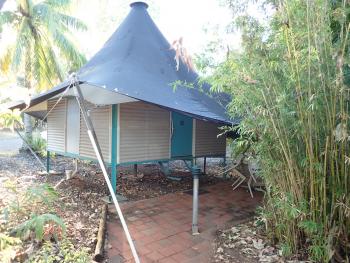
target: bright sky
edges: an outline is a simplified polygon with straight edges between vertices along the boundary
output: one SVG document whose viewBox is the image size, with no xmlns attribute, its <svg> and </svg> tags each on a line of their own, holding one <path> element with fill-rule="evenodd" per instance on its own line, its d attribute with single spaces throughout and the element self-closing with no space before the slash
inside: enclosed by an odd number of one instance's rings
<svg viewBox="0 0 350 263">
<path fill-rule="evenodd" d="M 223 46 L 229 45 L 231 49 L 239 49 L 240 45 L 240 37 L 238 33 L 234 34 L 226 34 L 226 27 L 232 20 L 232 15 L 230 9 L 219 4 L 223 0 L 145 0 L 149 6 L 148 10 L 151 16 L 161 31 L 170 43 L 176 39 L 183 38 L 184 44 L 190 55 L 201 53 L 210 41 L 219 39 Z M 71 16 L 75 16 L 86 22 L 89 31 L 77 34 L 79 46 L 88 58 L 97 52 L 126 16 L 130 10 L 129 4 L 135 0 L 72 0 L 75 5 Z M 6 41 L 16 41 L 12 36 L 4 32 L 0 41 L 0 50 Z M 4 5 L 3 9 L 12 9 L 16 7 L 16 2 L 13 0 L 7 0 Z M 249 13 L 259 17 L 260 15 L 256 7 L 252 6 L 249 9 Z"/>
<path fill-rule="evenodd" d="M 208 42 L 221 36 L 225 38 L 225 27 L 231 20 L 231 15 L 229 9 L 220 6 L 219 0 L 146 0 L 149 6 L 148 11 L 155 22 L 170 43 L 179 37 L 183 37 L 184 45 L 190 54 L 200 53 L 204 49 Z M 77 34 L 79 47 L 89 58 L 98 51 L 130 11 L 130 3 L 135 2 L 131 0 L 72 0 L 75 4 L 72 12 L 72 16 L 76 16 L 85 22 L 88 27 L 88 31 Z M 14 35 L 10 31 L 5 29 L 2 34 L 0 41 L 0 53 L 8 43 L 12 43 L 16 40 Z M 231 40 L 226 40 L 231 46 L 239 48 L 239 35 L 231 35 Z M 6 0 L 3 10 L 12 10 L 16 8 L 16 3 L 12 0 Z M 1 93 L 7 92 L 14 96 L 13 87 L 6 91 L 2 88 Z M 0 75 L 0 83 L 7 79 Z M 207 34 L 203 29 L 208 29 Z"/>
<path fill-rule="evenodd" d="M 200 53 L 208 42 L 219 36 L 225 39 L 234 48 L 239 48 L 239 43 L 240 39 L 238 35 L 231 35 L 228 40 L 225 28 L 232 20 L 230 10 L 219 5 L 219 0 L 207 0 L 203 1 L 199 0 L 148 0 L 149 7 L 148 10 L 151 16 L 161 31 L 170 42 L 183 36 L 184 44 L 190 54 Z M 126 0 L 105 0 L 101 1 L 84 1 L 84 6 L 82 9 L 79 3 L 75 14 L 89 25 L 89 34 L 84 33 L 80 36 L 83 40 L 82 46 L 87 53 L 91 55 L 97 51 L 114 31 L 126 16 L 130 10 L 129 3 L 134 1 Z M 102 15 L 109 26 L 105 30 L 101 30 L 100 23 L 96 18 L 101 17 L 101 9 L 106 12 Z M 213 30 L 218 26 L 220 30 Z M 209 29 L 207 33 L 203 29 Z"/>
<path fill-rule="evenodd" d="M 232 15 L 229 9 L 220 5 L 220 0 L 145 0 L 149 6 L 148 10 L 151 16 L 161 31 L 170 43 L 176 39 L 183 38 L 184 44 L 190 55 L 200 54 L 211 41 L 220 39 L 220 43 L 223 44 L 223 50 L 217 54 L 218 61 L 225 53 L 227 44 L 231 49 L 239 49 L 240 45 L 240 37 L 238 33 L 232 34 L 226 34 L 226 27 L 232 20 Z M 76 34 L 80 50 L 86 54 L 88 59 L 98 51 L 126 16 L 130 10 L 129 4 L 135 1 L 129 0 L 72 0 L 75 4 L 72 12 L 72 16 L 76 16 L 85 22 L 88 27 L 88 31 Z M 4 30 L 0 39 L 0 52 L 7 43 L 15 41 L 14 35 L 9 32 Z M 16 7 L 15 0 L 7 0 L 4 5 L 3 9 L 12 9 Z M 248 10 L 250 14 L 259 17 L 260 15 L 256 7 L 252 6 Z M 0 84 L 6 79 L 0 75 Z M 14 93 L 12 88 L 9 92 Z"/>
</svg>

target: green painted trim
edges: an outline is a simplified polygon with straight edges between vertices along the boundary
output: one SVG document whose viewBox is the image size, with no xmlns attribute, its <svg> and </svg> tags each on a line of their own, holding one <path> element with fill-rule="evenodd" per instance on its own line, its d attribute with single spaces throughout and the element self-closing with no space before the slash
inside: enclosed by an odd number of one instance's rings
<svg viewBox="0 0 350 263">
<path fill-rule="evenodd" d="M 205 158 L 203 157 L 210 158 L 225 158 L 225 155 L 200 155 L 192 157 L 195 158 Z"/>
<path fill-rule="evenodd" d="M 112 105 L 112 126 L 111 137 L 112 135 L 111 142 L 111 183 L 114 191 L 116 194 L 117 182 L 117 134 L 118 114 L 118 108 L 116 104 Z"/>
<path fill-rule="evenodd" d="M 125 165 L 142 164 L 147 164 L 154 163 L 165 162 L 177 160 L 192 160 L 192 156 L 185 156 L 183 157 L 177 157 L 166 159 L 161 159 L 149 160 L 139 161 L 135 161 L 120 163 L 117 165 Z"/>
<path fill-rule="evenodd" d="M 98 160 L 93 158 L 81 156 L 82 155 L 72 153 L 57 151 L 53 150 L 49 150 L 50 152 L 67 157 L 73 158 L 81 160 L 91 161 L 95 163 L 98 163 Z M 106 163 L 109 168 L 111 165 L 111 163 L 107 162 Z"/>
</svg>

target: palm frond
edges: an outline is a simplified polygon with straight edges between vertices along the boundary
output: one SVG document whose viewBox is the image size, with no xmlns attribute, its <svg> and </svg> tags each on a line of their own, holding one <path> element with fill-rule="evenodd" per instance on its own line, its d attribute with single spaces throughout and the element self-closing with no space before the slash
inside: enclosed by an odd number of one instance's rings
<svg viewBox="0 0 350 263">
<path fill-rule="evenodd" d="M 11 59 L 13 52 L 13 48 L 8 46 L 6 50 L 0 58 L 0 73 L 1 71 L 4 75 L 5 74 L 9 73 L 11 66 Z"/>
<path fill-rule="evenodd" d="M 64 74 L 62 68 L 58 59 L 52 47 L 53 46 L 48 45 L 45 49 L 45 52 L 47 56 L 50 66 L 50 67 L 59 80 L 62 81 L 64 80 Z"/>
<path fill-rule="evenodd" d="M 16 41 L 8 51 L 0 59 L 0 69 L 8 72 L 10 64 L 12 72 L 19 73 L 25 73 L 26 83 L 30 86 L 40 89 L 46 89 L 50 87 L 59 80 L 63 80 L 65 74 L 63 73 L 69 69 L 76 69 L 83 65 L 86 61 L 85 56 L 79 52 L 73 41 L 72 31 L 83 30 L 87 29 L 86 25 L 80 20 L 74 17 L 70 16 L 67 12 L 73 0 L 44 0 L 40 1 L 28 0 L 16 0 L 17 7 L 18 12 L 13 13 L 9 12 L 0 12 L 0 30 L 2 25 L 8 24 L 14 28 L 17 37 Z"/>
<path fill-rule="evenodd" d="M 40 24 L 44 24 L 50 30 L 47 30 L 52 32 L 58 28 L 65 32 L 71 29 L 78 30 L 82 31 L 87 29 L 87 27 L 80 19 L 76 18 L 55 10 L 49 5 L 44 2 L 38 4 L 33 7 L 33 15 Z"/>
<path fill-rule="evenodd" d="M 72 1 L 70 0 L 47 0 L 43 2 L 43 3 L 52 7 L 52 8 L 64 10 L 66 11 L 67 10 L 72 6 Z"/>
<path fill-rule="evenodd" d="M 86 59 L 84 55 L 80 53 L 76 47 L 65 35 L 58 31 L 55 31 L 53 35 L 52 34 L 53 40 L 57 46 L 60 50 L 63 56 L 64 55 L 66 59 L 66 60 L 74 63 L 72 66 L 76 69 L 86 63 Z"/>
<path fill-rule="evenodd" d="M 51 75 L 50 73 L 51 71 L 47 62 L 45 53 L 42 46 L 40 41 L 36 41 L 35 40 L 33 53 L 35 54 L 33 57 L 32 66 L 33 76 L 36 81 L 37 85 L 37 86 L 41 87 L 47 85 L 51 85 Z"/>
<path fill-rule="evenodd" d="M 3 27 L 3 26 L 8 25 L 12 25 L 16 22 L 19 21 L 19 18 L 17 14 L 13 12 L 9 11 L 1 11 L 0 14 L 0 32 L 2 31 Z"/>
<path fill-rule="evenodd" d="M 32 38 L 33 40 L 34 38 L 30 29 L 28 23 L 27 19 L 23 19 L 21 23 L 17 37 L 15 46 L 12 59 L 12 68 L 14 71 L 17 70 L 20 65 L 22 61 L 23 55 L 26 49 L 28 50 L 30 46 Z"/>
<path fill-rule="evenodd" d="M 58 59 L 55 53 L 54 48 L 57 44 L 51 42 L 46 36 L 46 33 L 39 32 L 39 34 L 36 42 L 35 43 L 35 49 L 33 53 L 36 55 L 33 58 L 33 70 L 35 79 L 37 80 L 38 90 L 43 90 L 53 85 L 55 85 L 57 80 L 62 81 L 64 77 L 63 68 L 62 70 L 61 64 Z"/>
<path fill-rule="evenodd" d="M 82 31 L 86 31 L 87 29 L 87 25 L 81 20 L 77 18 L 61 13 L 56 13 L 57 15 L 56 19 L 67 27 L 67 29 L 73 29 Z"/>
</svg>

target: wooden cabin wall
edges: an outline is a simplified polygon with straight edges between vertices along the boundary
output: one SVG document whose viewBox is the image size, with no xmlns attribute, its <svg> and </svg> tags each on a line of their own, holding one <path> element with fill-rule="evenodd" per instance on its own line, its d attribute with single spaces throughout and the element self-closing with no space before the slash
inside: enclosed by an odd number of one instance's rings
<svg viewBox="0 0 350 263">
<path fill-rule="evenodd" d="M 194 145 L 194 155 L 195 157 L 220 155 L 225 156 L 226 152 L 226 136 L 217 137 L 218 133 L 219 134 L 223 132 L 217 128 L 221 126 L 215 123 L 199 120 L 195 120 Z"/>
<path fill-rule="evenodd" d="M 119 134 L 118 143 L 120 143 L 119 150 L 119 163 L 166 159 L 170 158 L 170 112 L 159 107 L 141 102 L 121 103 L 119 109 Z"/>
<path fill-rule="evenodd" d="M 87 102 L 86 104 L 90 110 L 91 117 L 98 141 L 100 145 L 103 157 L 105 161 L 110 162 L 111 144 L 111 106 L 106 106 L 95 108 L 93 104 Z M 87 133 L 87 129 L 83 118 L 81 114 L 80 121 L 80 131 L 79 154 L 81 156 L 96 159 L 96 156 Z"/>
<path fill-rule="evenodd" d="M 52 100 L 48 101 L 48 111 L 52 110 L 47 117 L 47 146 L 48 150 L 61 152 L 65 152 L 66 130 L 66 113 L 67 101 L 64 97 L 54 108 L 54 106 L 57 100 Z"/>
</svg>

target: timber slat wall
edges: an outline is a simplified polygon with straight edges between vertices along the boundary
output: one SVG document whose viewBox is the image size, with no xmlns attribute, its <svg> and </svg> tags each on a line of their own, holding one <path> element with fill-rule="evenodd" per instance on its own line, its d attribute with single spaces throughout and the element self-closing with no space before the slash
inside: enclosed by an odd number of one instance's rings
<svg viewBox="0 0 350 263">
<path fill-rule="evenodd" d="M 90 110 L 92 122 L 97 136 L 98 141 L 100 145 L 104 160 L 110 162 L 110 155 L 111 135 L 110 137 L 111 131 L 110 121 L 111 119 L 111 106 L 107 106 L 95 108 L 92 104 L 86 102 L 86 104 Z M 80 121 L 80 131 L 79 154 L 81 156 L 96 159 L 96 156 L 87 133 L 87 129 L 82 115 L 81 114 Z"/>
<path fill-rule="evenodd" d="M 120 129 L 120 138 L 119 163 L 137 161 L 153 160 L 166 159 L 170 157 L 170 112 L 155 106 L 141 102 L 132 102 L 130 103 L 124 103 L 120 105 L 120 121 L 119 125 Z"/>
<path fill-rule="evenodd" d="M 195 134 L 195 156 L 218 155 L 226 155 L 226 137 L 224 136 L 217 137 L 218 133 L 219 134 L 223 132 L 217 128 L 221 126 L 211 122 L 207 122 L 199 120 L 196 120 L 196 126 L 195 124 L 196 129 Z"/>
<path fill-rule="evenodd" d="M 55 108 L 51 111 L 47 118 L 48 127 L 47 130 L 48 145 L 47 146 L 48 149 L 54 151 L 65 152 L 66 124 L 66 99 L 64 98 L 54 107 L 54 106 L 57 100 L 52 100 L 48 101 L 48 111 L 50 111 L 53 107 Z"/>
</svg>

